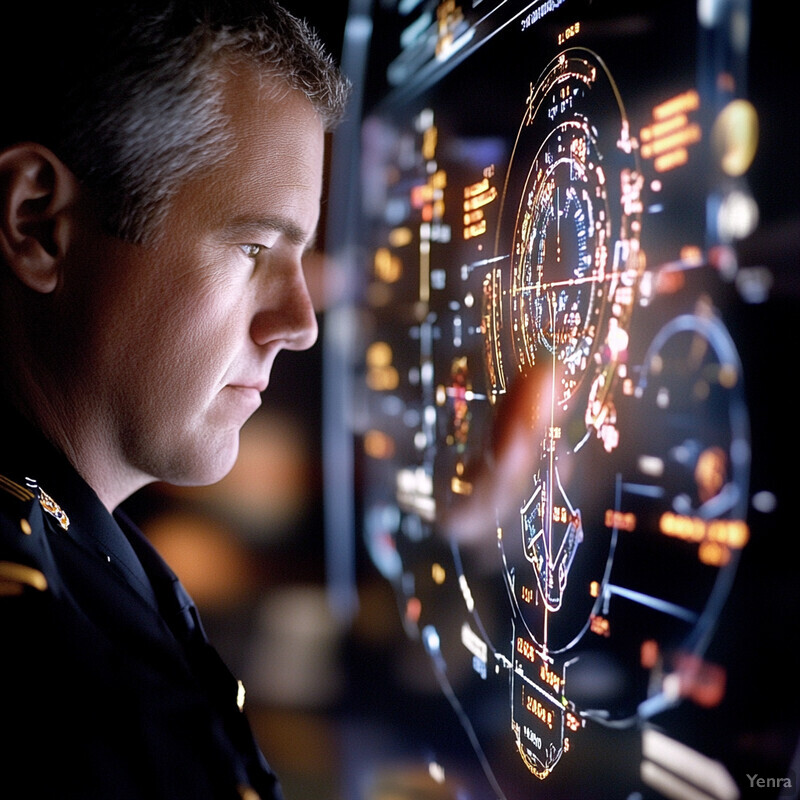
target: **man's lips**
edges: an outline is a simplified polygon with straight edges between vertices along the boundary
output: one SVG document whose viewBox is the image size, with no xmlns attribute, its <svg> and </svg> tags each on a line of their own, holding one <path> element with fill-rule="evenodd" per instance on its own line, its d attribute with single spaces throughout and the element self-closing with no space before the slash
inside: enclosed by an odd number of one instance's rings
<svg viewBox="0 0 800 800">
<path fill-rule="evenodd" d="M 262 401 L 261 394 L 263 390 L 261 387 L 265 384 L 248 385 L 244 384 L 229 384 L 226 388 L 232 390 L 233 396 L 238 398 L 237 404 L 241 403 L 251 414 L 260 406 Z"/>
<path fill-rule="evenodd" d="M 252 390 L 258 392 L 259 394 L 264 392 L 269 384 L 267 379 L 262 380 L 251 380 L 233 381 L 228 384 L 231 388 L 245 390 Z"/>
</svg>

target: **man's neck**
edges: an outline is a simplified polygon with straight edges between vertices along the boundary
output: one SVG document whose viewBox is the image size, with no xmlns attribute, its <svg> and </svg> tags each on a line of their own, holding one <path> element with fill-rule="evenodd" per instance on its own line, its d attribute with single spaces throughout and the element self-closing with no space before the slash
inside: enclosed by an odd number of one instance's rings
<svg viewBox="0 0 800 800">
<path fill-rule="evenodd" d="M 8 402 L 57 449 L 62 453 L 78 473 L 94 491 L 109 512 L 113 512 L 119 504 L 152 480 L 132 468 L 124 466 L 124 459 L 115 456 L 117 449 L 108 445 L 113 439 L 99 412 L 91 408 L 89 403 L 79 412 L 62 394 L 45 392 L 37 385 L 27 380 L 24 392 L 20 384 L 7 389 L 5 396 Z"/>
</svg>

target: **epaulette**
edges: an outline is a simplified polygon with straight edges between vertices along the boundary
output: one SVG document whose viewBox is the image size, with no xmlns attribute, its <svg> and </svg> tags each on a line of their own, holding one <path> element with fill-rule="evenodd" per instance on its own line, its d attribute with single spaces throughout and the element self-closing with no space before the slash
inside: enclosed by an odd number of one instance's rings
<svg viewBox="0 0 800 800">
<path fill-rule="evenodd" d="M 7 518 L 0 521 L 8 524 L 24 538 L 31 536 L 32 532 L 28 518 L 32 504 L 40 493 L 34 487 L 24 486 L 0 474 L 0 499 L 4 500 L 2 504 L 2 516 Z M 42 592 L 48 588 L 47 579 L 41 571 L 32 566 L 18 561 L 16 556 L 3 552 L 0 556 L 0 598 L 21 595 L 28 587 Z"/>
<path fill-rule="evenodd" d="M 0 474 L 0 491 L 1 491 L 24 502 L 32 500 L 35 496 L 34 492 L 30 487 L 23 486 Z"/>
</svg>

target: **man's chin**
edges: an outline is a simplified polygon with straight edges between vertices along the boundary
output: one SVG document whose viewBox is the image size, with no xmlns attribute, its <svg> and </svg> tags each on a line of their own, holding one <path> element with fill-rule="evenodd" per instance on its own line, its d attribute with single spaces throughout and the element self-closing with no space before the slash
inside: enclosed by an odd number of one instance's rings
<svg viewBox="0 0 800 800">
<path fill-rule="evenodd" d="M 238 457 L 239 449 L 239 435 L 238 431 L 226 438 L 225 446 L 213 447 L 210 443 L 208 448 L 182 460 L 180 464 L 174 464 L 171 476 L 163 478 L 164 482 L 179 486 L 207 486 L 217 483 L 227 476 L 233 468 Z"/>
</svg>

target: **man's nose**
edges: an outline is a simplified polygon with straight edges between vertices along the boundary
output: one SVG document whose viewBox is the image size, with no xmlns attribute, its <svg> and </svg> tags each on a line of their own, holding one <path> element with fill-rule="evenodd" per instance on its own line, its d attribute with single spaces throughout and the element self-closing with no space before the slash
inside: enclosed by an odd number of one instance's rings
<svg viewBox="0 0 800 800">
<path fill-rule="evenodd" d="M 251 323 L 251 336 L 254 342 L 260 346 L 278 344 L 285 349 L 302 350 L 310 348 L 316 341 L 318 334 L 318 325 L 315 312 L 301 263 L 297 262 L 279 276 L 275 283 L 264 287 L 262 297 Z"/>
</svg>

